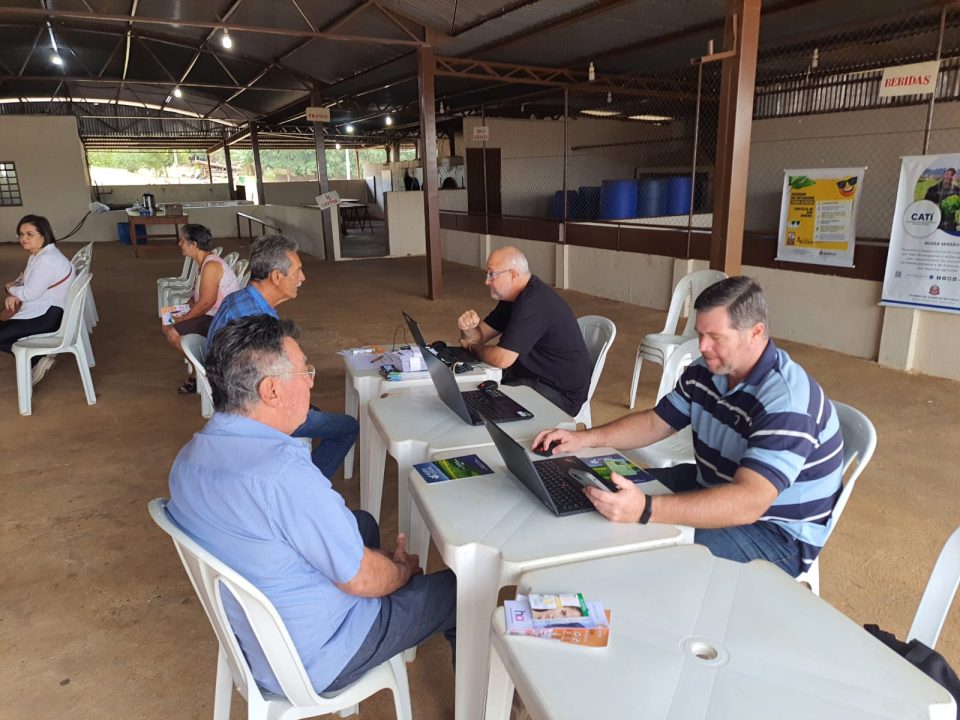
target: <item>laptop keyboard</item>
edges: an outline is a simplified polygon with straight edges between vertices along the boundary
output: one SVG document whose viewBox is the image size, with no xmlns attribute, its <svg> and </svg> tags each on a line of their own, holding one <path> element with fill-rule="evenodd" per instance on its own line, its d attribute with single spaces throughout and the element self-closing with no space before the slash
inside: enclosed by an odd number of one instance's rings
<svg viewBox="0 0 960 720">
<path fill-rule="evenodd" d="M 493 421 L 502 421 L 519 419 L 512 408 L 504 415 L 504 409 L 495 403 L 494 398 L 508 397 L 498 390 L 492 390 L 488 396 L 480 391 L 471 391 L 463 392 L 462 396 L 469 411 L 479 419 L 484 416 Z"/>
<path fill-rule="evenodd" d="M 569 479 L 567 466 L 562 467 L 548 461 L 542 461 L 534 464 L 536 470 L 560 513 L 590 509 L 594 508 L 592 503 L 588 500 L 579 484 L 574 483 Z"/>
</svg>

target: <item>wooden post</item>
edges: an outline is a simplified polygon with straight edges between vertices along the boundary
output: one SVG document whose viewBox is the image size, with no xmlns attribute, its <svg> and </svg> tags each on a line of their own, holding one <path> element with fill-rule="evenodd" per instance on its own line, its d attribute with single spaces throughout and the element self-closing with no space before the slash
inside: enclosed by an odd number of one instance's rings
<svg viewBox="0 0 960 720">
<path fill-rule="evenodd" d="M 313 126 L 318 174 L 318 183 L 320 194 L 329 193 L 329 184 L 326 159 L 325 136 L 322 123 L 316 122 Z M 321 211 L 321 217 L 325 261 L 335 261 L 335 254 L 332 227 L 332 209 L 329 208 Z M 322 98 L 319 85 L 315 84 L 311 93 L 311 105 L 318 106 L 322 103 Z"/>
<path fill-rule="evenodd" d="M 439 215 L 439 197 L 437 183 L 438 171 L 435 114 L 435 95 L 434 82 L 435 62 L 433 48 L 429 45 L 423 45 L 417 50 L 420 110 L 420 155 L 423 159 L 423 180 L 421 188 L 423 192 L 425 221 L 428 288 L 428 297 L 434 300 L 440 298 L 442 293 L 442 256 Z"/>
<path fill-rule="evenodd" d="M 223 146 L 225 161 L 225 165 L 227 177 L 228 191 L 228 197 L 231 201 L 236 199 L 234 185 L 234 181 L 229 147 L 227 140 L 226 134 L 224 131 L 223 138 Z"/>
<path fill-rule="evenodd" d="M 256 123 L 251 121 L 249 125 L 255 172 L 255 178 L 259 205 L 266 204 L 265 197 L 262 168 Z"/>
<path fill-rule="evenodd" d="M 716 177 L 713 206 L 714 211 L 710 255 L 710 267 L 734 275 L 740 274 L 741 269 L 752 116 L 755 84 L 761 0 L 728 0 L 724 37 L 724 50 L 735 50 L 735 55 L 723 59 L 720 97 L 718 137 L 716 156 Z"/>
</svg>

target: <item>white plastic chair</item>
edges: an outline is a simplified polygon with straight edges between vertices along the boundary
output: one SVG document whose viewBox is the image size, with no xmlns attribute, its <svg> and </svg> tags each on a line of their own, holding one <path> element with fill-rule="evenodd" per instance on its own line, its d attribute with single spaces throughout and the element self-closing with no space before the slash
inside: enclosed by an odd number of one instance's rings
<svg viewBox="0 0 960 720">
<path fill-rule="evenodd" d="M 93 365 L 92 357 L 88 355 L 87 346 L 89 342 L 83 322 L 83 307 L 92 275 L 83 272 L 71 285 L 60 329 L 55 333 L 26 337 L 13 344 L 12 349 L 16 365 L 19 411 L 21 415 L 32 415 L 32 403 L 31 358 L 38 356 L 66 353 L 72 353 L 76 358 L 88 405 L 96 404 L 96 397 L 89 367 Z"/>
<path fill-rule="evenodd" d="M 237 261 L 233 267 L 234 272 L 238 279 L 247 271 L 249 264 L 249 259 L 242 259 Z"/>
<path fill-rule="evenodd" d="M 71 260 L 77 276 L 90 270 L 92 263 L 93 242 L 92 241 L 75 253 Z M 87 333 L 91 333 L 93 329 L 98 323 L 99 317 L 95 302 L 91 285 L 88 285 L 87 296 L 84 306 L 84 322 Z"/>
<path fill-rule="evenodd" d="M 214 412 L 211 387 L 207 377 L 204 364 L 204 355 L 206 338 L 198 334 L 189 334 L 181 337 L 181 347 L 194 372 L 197 386 L 197 391 L 201 399 L 201 415 L 205 418 L 211 417 Z"/>
<path fill-rule="evenodd" d="M 312 687 L 302 662 L 280 616 L 270 601 L 251 583 L 205 550 L 174 523 L 166 511 L 166 500 L 156 499 L 149 503 L 149 512 L 155 523 L 171 537 L 193 586 L 215 631 L 219 644 L 214 713 L 214 718 L 226 720 L 229 716 L 232 699 L 231 681 L 248 703 L 247 717 L 252 720 L 291 720 L 337 712 L 344 718 L 357 712 L 359 702 L 386 688 L 392 692 L 398 720 L 413 720 L 406 669 L 400 654 L 370 671 L 358 681 L 335 694 L 320 697 Z M 223 589 L 232 594 L 244 612 L 285 695 L 279 696 L 261 690 L 257 685 L 223 608 Z"/>
<path fill-rule="evenodd" d="M 645 335 L 637 351 L 629 398 L 629 408 L 634 409 L 642 362 L 646 359 L 663 365 L 673 350 L 687 339 L 696 335 L 695 327 L 696 313 L 692 306 L 701 292 L 711 285 L 728 277 L 721 271 L 708 269 L 690 273 L 680 280 L 674 290 L 663 330 L 659 333 Z M 683 331 L 677 334 L 682 312 L 687 306 L 687 319 Z"/>
<path fill-rule="evenodd" d="M 163 277 L 157 279 L 158 304 L 158 310 L 164 306 L 164 290 L 170 286 L 175 286 L 179 287 L 185 285 L 193 286 L 198 268 L 192 259 L 188 257 L 184 257 L 181 273 L 179 276 Z"/>
<path fill-rule="evenodd" d="M 223 257 L 223 260 L 226 265 L 232 269 L 234 269 L 235 265 L 239 260 L 239 252 L 235 251 L 230 253 Z"/>
<path fill-rule="evenodd" d="M 947 615 L 960 584 L 960 528 L 957 528 L 947 540 L 938 558 L 925 589 L 907 637 L 907 641 L 917 639 L 932 649 L 936 646 Z"/>
<path fill-rule="evenodd" d="M 681 464 L 695 462 L 691 430 L 689 425 L 680 431 L 658 442 L 642 448 L 632 450 L 627 453 L 631 458 L 642 462 L 652 467 L 670 467 Z M 671 352 L 665 362 L 657 397 L 657 401 L 673 390 L 684 370 L 700 356 L 699 339 L 695 337 L 684 342 Z"/>
<path fill-rule="evenodd" d="M 575 422 L 582 423 L 588 428 L 592 428 L 591 400 L 594 394 L 602 372 L 607 354 L 616 337 L 616 327 L 613 321 L 601 316 L 589 315 L 577 319 L 588 351 L 592 368 L 588 397 L 575 418 Z"/>
<path fill-rule="evenodd" d="M 188 260 L 192 264 L 189 270 L 187 278 L 182 278 L 183 271 L 180 278 L 161 278 L 158 282 L 158 311 L 164 307 L 185 302 L 193 291 L 199 269 L 198 265 L 188 258 L 185 258 L 185 268 Z M 212 254 L 220 256 L 223 251 L 223 246 L 218 246 L 212 250 Z"/>
<path fill-rule="evenodd" d="M 845 476 L 856 459 L 856 466 L 848 476 L 828 524 L 828 538 L 835 528 L 854 488 L 856 481 L 872 458 L 877 444 L 876 430 L 871 422 L 863 413 L 849 405 L 834 401 L 844 441 L 844 455 L 842 471 Z M 809 569 L 797 577 L 797 581 L 807 583 L 815 594 L 819 595 L 819 555 Z"/>
</svg>

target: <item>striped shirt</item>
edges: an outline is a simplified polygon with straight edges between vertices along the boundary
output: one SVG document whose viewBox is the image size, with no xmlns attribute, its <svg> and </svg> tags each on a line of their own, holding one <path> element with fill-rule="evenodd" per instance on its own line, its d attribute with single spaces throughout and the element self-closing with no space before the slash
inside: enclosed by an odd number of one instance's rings
<svg viewBox="0 0 960 720">
<path fill-rule="evenodd" d="M 832 528 L 832 512 L 842 490 L 843 441 L 836 409 L 817 383 L 770 340 L 757 363 L 741 384 L 729 389 L 727 375 L 713 375 L 700 357 L 683 373 L 675 389 L 658 403 L 655 413 L 677 431 L 691 425 L 699 482 L 704 488 L 730 482 L 739 467 L 745 467 L 767 478 L 779 494 L 760 520 L 776 523 L 799 542 L 805 569 L 815 560 Z"/>
</svg>

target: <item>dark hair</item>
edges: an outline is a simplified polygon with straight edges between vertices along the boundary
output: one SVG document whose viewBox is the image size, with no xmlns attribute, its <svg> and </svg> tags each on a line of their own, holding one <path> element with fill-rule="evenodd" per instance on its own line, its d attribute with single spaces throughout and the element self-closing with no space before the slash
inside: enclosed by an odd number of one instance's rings
<svg viewBox="0 0 960 720">
<path fill-rule="evenodd" d="M 206 354 L 205 360 L 207 376 L 211 385 L 214 406 L 217 411 L 244 415 L 259 401 L 258 388 L 261 381 L 269 375 L 287 372 L 293 366 L 284 351 L 283 341 L 287 336 L 296 340 L 300 338 L 300 330 L 293 321 L 278 319 L 268 315 L 251 315 L 231 321 L 216 333 Z"/>
<path fill-rule="evenodd" d="M 44 246 L 57 243 L 49 220 L 46 217 L 32 214 L 28 214 L 21 218 L 17 225 L 17 234 L 19 235 L 22 225 L 27 224 L 31 224 L 35 226 L 44 239 Z"/>
<path fill-rule="evenodd" d="M 208 251 L 212 250 L 212 243 L 213 239 L 212 232 L 205 226 L 198 224 L 189 223 L 181 226 L 180 234 L 185 239 L 197 245 L 201 251 Z"/>
<path fill-rule="evenodd" d="M 747 329 L 761 322 L 768 329 L 768 313 L 766 300 L 761 286 L 751 278 L 744 276 L 733 276 L 720 281 L 706 288 L 695 300 L 694 309 L 698 311 L 723 307 L 727 308 L 732 326 L 738 329 Z"/>
<path fill-rule="evenodd" d="M 297 242 L 281 234 L 275 235 L 263 235 L 257 238 L 251 246 L 251 254 L 249 266 L 251 280 L 262 280 L 267 278 L 273 270 L 278 270 L 285 276 L 291 267 L 291 262 L 286 252 L 297 252 L 299 248 Z"/>
</svg>

